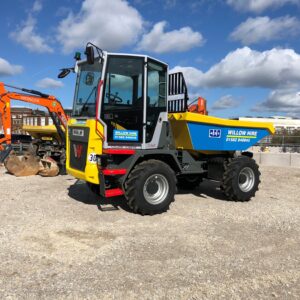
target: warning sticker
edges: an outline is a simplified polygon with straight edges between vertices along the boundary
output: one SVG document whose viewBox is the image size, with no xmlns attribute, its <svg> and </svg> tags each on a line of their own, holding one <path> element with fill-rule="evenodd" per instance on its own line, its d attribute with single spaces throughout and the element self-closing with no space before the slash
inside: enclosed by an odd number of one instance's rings
<svg viewBox="0 0 300 300">
<path fill-rule="evenodd" d="M 138 141 L 138 131 L 136 130 L 113 130 L 113 140 L 118 141 Z"/>
</svg>

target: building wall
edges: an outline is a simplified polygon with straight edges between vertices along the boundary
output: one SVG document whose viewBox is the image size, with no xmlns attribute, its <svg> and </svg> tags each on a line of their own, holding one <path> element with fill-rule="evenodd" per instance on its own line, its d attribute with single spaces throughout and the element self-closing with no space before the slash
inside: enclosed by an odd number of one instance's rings
<svg viewBox="0 0 300 300">
<path fill-rule="evenodd" d="M 30 116 L 26 117 L 23 117 L 23 121 L 22 125 L 39 126 L 43 126 L 52 125 L 53 123 L 52 118 L 49 116 Z"/>
<path fill-rule="evenodd" d="M 32 114 L 32 109 L 24 107 L 11 107 L 11 113 L 12 129 L 12 133 L 19 134 L 25 134 L 22 129 L 23 119 L 23 117 L 25 117 Z"/>
<path fill-rule="evenodd" d="M 17 134 L 26 134 L 26 132 L 22 129 L 23 125 L 40 126 L 45 126 L 54 124 L 52 119 L 49 115 L 47 111 L 37 109 L 33 109 L 25 107 L 11 107 L 12 129 L 12 133 Z M 71 109 L 66 109 L 66 113 L 70 118 L 72 111 Z M 0 133 L 4 133 L 3 132 L 1 117 L 0 116 Z"/>
<path fill-rule="evenodd" d="M 263 122 L 269 123 L 273 123 L 276 130 L 278 132 L 282 131 L 284 129 L 290 132 L 292 132 L 295 130 L 300 130 L 300 119 L 296 119 L 285 117 L 278 117 L 274 116 L 276 117 L 267 118 L 247 117 L 240 117 L 239 120 L 244 121 Z"/>
<path fill-rule="evenodd" d="M 52 120 L 50 116 L 49 117 L 48 112 L 41 110 L 34 110 L 29 108 L 23 107 L 12 107 L 11 109 L 12 125 L 12 133 L 19 134 L 26 134 L 26 132 L 22 129 L 23 125 L 42 126 L 52 124 Z"/>
</svg>

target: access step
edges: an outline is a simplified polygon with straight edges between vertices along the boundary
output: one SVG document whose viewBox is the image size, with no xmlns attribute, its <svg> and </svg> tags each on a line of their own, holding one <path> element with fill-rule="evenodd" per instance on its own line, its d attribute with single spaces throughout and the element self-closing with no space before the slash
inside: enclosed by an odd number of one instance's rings
<svg viewBox="0 0 300 300">
<path fill-rule="evenodd" d="M 127 171 L 126 169 L 102 169 L 102 172 L 104 176 L 108 176 L 121 175 L 125 175 Z"/>
<path fill-rule="evenodd" d="M 120 188 L 115 188 L 113 189 L 105 190 L 105 197 L 108 198 L 118 196 L 120 196 L 124 194 L 123 190 Z"/>
</svg>

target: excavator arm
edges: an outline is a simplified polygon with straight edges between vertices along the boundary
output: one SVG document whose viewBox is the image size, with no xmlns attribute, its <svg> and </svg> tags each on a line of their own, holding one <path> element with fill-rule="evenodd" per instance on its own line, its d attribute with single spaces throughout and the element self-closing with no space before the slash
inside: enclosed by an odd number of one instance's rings
<svg viewBox="0 0 300 300">
<path fill-rule="evenodd" d="M 3 100 L 0 96 L 0 115 L 2 123 L 3 131 L 4 135 L 3 138 L 0 138 L 0 151 L 4 150 L 2 144 L 5 143 L 10 144 L 11 142 L 11 119 L 10 106 L 10 102 L 6 102 L 4 98 Z"/>
</svg>

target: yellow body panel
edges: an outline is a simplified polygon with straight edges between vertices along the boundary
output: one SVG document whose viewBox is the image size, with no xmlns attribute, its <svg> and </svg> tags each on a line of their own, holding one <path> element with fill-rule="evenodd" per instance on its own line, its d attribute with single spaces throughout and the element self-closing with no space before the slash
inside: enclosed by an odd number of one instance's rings
<svg viewBox="0 0 300 300">
<path fill-rule="evenodd" d="M 175 145 L 177 149 L 193 149 L 193 148 L 189 133 L 188 135 L 187 133 L 188 131 L 188 127 L 186 122 L 178 122 L 173 120 L 169 120 L 172 128 L 173 138 L 175 142 Z"/>
<path fill-rule="evenodd" d="M 70 168 L 70 160 L 69 156 L 70 150 L 70 142 L 67 133 L 66 144 L 66 154 L 67 152 L 66 168 L 68 173 L 76 178 L 95 184 L 99 184 L 97 164 L 88 160 L 90 154 L 94 154 L 101 155 L 102 153 L 102 144 L 103 142 L 101 136 L 96 132 L 99 131 L 103 136 L 103 126 L 99 121 L 97 125 L 97 129 L 96 131 L 96 119 L 88 119 L 84 122 L 80 121 L 78 123 L 76 119 L 70 119 L 68 122 L 68 128 L 85 127 L 89 127 L 88 149 L 87 152 L 85 172 Z"/>
<path fill-rule="evenodd" d="M 23 127 L 22 128 L 33 137 L 37 139 L 43 139 L 44 137 L 49 138 L 51 138 L 60 139 L 56 128 L 55 125 L 39 126 L 23 125 Z M 63 127 L 62 128 L 64 131 Z"/>
</svg>

